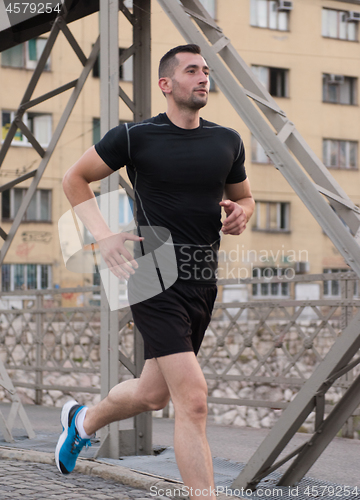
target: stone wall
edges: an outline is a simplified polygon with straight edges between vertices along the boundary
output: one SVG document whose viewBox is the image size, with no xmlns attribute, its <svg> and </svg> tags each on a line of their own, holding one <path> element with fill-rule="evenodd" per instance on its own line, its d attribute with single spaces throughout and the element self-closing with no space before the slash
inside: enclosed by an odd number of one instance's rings
<svg viewBox="0 0 360 500">
<path fill-rule="evenodd" d="M 259 329 L 249 344 L 248 339 L 256 324 L 249 321 L 238 325 L 240 331 L 227 333 L 225 343 L 221 336 L 228 323 L 220 319 L 212 322 L 206 335 L 199 358 L 206 376 L 219 376 L 215 379 L 208 379 L 209 395 L 215 398 L 225 398 L 255 400 L 271 402 L 270 407 L 241 406 L 234 404 L 209 403 L 209 415 L 217 424 L 263 428 L 271 428 L 283 411 L 276 409 L 276 402 L 289 402 L 295 398 L 302 382 L 276 383 L 277 377 L 305 380 L 310 377 L 319 361 L 329 350 L 340 330 L 335 323 L 330 329 L 324 329 L 311 341 L 312 337 L 319 328 L 319 322 L 303 322 L 300 326 L 302 334 L 299 333 L 299 325 L 291 327 L 283 339 L 277 338 L 274 346 L 274 336 L 267 327 Z M 71 397 L 77 399 L 81 404 L 94 405 L 100 400 L 100 347 L 99 342 L 100 324 L 93 324 L 90 329 L 82 331 L 81 323 L 72 322 L 72 331 L 67 331 L 64 323 L 54 321 L 43 338 L 45 365 L 55 367 L 57 363 L 69 373 L 43 371 L 43 384 L 55 387 L 43 391 L 42 405 L 60 407 Z M 18 328 L 8 329 L 5 336 L 0 336 L 0 355 L 3 362 L 35 366 L 36 355 L 34 341 L 35 324 L 27 323 L 27 331 L 19 332 Z M 9 369 L 9 375 L 15 383 L 35 383 L 35 372 L 18 369 Z M 121 347 L 124 352 L 132 353 L 133 343 L 132 323 L 121 334 Z M 17 387 L 22 401 L 29 404 L 35 403 L 35 390 L 31 388 Z M 337 403 L 345 389 L 333 386 L 327 393 L 327 403 Z M 315 416 L 311 414 L 300 430 L 304 432 L 312 432 Z M 241 375 L 251 379 L 224 381 L 221 376 L 225 371 L 227 375 Z M 271 323 L 271 331 L 276 333 L 283 331 L 285 321 Z M 74 387 L 92 387 L 99 392 L 95 393 L 72 391 Z M 121 365 L 120 381 L 131 378 L 129 372 Z M 0 387 L 0 400 L 9 401 L 9 395 Z M 78 364 L 90 373 L 80 373 L 73 367 Z M 174 412 L 171 403 L 165 413 L 173 418 Z M 155 416 L 162 417 L 165 411 L 154 412 Z M 58 385 L 68 389 L 59 390 Z"/>
</svg>

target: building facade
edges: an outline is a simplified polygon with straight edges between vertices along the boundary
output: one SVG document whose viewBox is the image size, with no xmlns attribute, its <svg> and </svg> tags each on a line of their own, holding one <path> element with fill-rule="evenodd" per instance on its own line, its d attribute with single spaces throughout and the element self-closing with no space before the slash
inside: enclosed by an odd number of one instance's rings
<svg viewBox="0 0 360 500">
<path fill-rule="evenodd" d="M 242 57 L 295 125 L 307 142 L 356 205 L 360 204 L 359 146 L 360 128 L 359 93 L 360 63 L 359 41 L 360 1 L 328 0 L 203 0 L 204 4 Z M 204 118 L 235 129 L 242 135 L 246 151 L 246 167 L 257 207 L 245 233 L 239 236 L 223 236 L 219 256 L 219 278 L 242 278 L 278 275 L 284 277 L 284 283 L 253 285 L 252 290 L 253 298 L 286 297 L 293 293 L 285 278 L 298 273 L 319 273 L 348 269 L 341 255 L 303 204 L 265 154 L 263 150 L 217 87 L 213 83 L 208 105 L 201 111 Z M 60 186 L 64 173 L 100 136 L 99 120 L 100 108 L 99 70 L 97 65 L 87 81 L 2 267 L 1 291 L 98 284 L 98 274 L 74 274 L 65 268 L 60 249 L 57 222 L 70 206 Z M 3 141 L 44 45 L 45 35 L 1 53 L 0 73 L 0 105 Z M 165 110 L 165 100 L 157 85 L 157 67 L 159 59 L 168 49 L 185 42 L 157 2 L 152 0 L 152 115 Z M 34 95 L 39 95 L 77 78 L 80 73 L 81 65 L 65 38 L 59 36 Z M 42 146 L 46 147 L 67 101 L 69 92 L 36 106 L 23 119 Z M 37 167 L 40 158 L 19 130 L 0 171 L 2 185 Z M 30 179 L 1 195 L 1 227 L 8 232 Z M 85 54 L 89 54 L 95 41 L 99 24 L 98 13 L 69 25 Z M 120 83 L 127 95 L 132 96 L 132 62 L 130 58 L 119 70 Z M 132 33 L 129 23 L 120 12 L 119 52 L 131 45 Z M 119 204 L 120 222 L 125 224 L 132 218 L 131 206 L 122 192 Z M 132 112 L 120 100 L 119 121 L 132 121 Z M 335 281 L 329 281 L 322 291 L 323 296 L 339 295 L 339 291 Z M 93 183 L 94 192 L 100 192 L 99 183 Z M 128 0 L 124 3 L 130 8 L 132 2 Z"/>
</svg>

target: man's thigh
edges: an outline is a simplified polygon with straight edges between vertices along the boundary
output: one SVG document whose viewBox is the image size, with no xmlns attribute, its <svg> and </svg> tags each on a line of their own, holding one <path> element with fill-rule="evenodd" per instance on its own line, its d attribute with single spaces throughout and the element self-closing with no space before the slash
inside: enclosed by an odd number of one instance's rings
<svg viewBox="0 0 360 500">
<path fill-rule="evenodd" d="M 183 352 L 157 358 L 157 362 L 171 395 L 172 400 L 175 405 L 178 402 L 185 404 L 189 399 L 194 397 L 194 394 L 207 395 L 207 386 L 205 378 L 194 352 Z"/>
<path fill-rule="evenodd" d="M 143 395 L 144 398 L 149 399 L 158 399 L 165 398 L 169 396 L 169 391 L 167 383 L 164 377 L 157 361 L 155 358 L 146 360 L 141 374 L 139 380 L 137 390 L 139 396 Z"/>
</svg>

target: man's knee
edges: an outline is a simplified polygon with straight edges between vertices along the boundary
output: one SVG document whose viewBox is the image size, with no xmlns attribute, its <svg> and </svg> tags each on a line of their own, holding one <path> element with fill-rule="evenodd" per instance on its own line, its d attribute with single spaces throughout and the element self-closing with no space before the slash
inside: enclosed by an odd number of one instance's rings
<svg viewBox="0 0 360 500">
<path fill-rule="evenodd" d="M 208 411 L 207 400 L 207 391 L 202 389 L 196 390 L 190 390 L 185 399 L 178 400 L 174 405 L 175 407 L 175 411 L 178 415 L 182 415 L 188 419 L 194 422 L 201 422 L 206 419 Z"/>
<path fill-rule="evenodd" d="M 138 395 L 139 400 L 143 403 L 147 411 L 154 411 L 163 409 L 168 404 L 170 397 L 168 392 L 159 392 L 156 391 L 152 392 L 146 392 L 148 393 L 139 392 Z"/>
<path fill-rule="evenodd" d="M 150 411 L 153 411 L 160 410 L 166 407 L 170 399 L 169 395 L 165 395 L 167 396 L 156 396 L 152 399 L 147 400 L 147 407 L 148 405 Z"/>
</svg>

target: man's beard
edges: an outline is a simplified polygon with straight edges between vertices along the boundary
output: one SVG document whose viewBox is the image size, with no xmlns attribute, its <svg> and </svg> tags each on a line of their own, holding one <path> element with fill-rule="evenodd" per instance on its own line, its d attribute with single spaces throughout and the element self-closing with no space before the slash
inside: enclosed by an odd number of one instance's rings
<svg viewBox="0 0 360 500">
<path fill-rule="evenodd" d="M 174 99 L 179 108 L 186 109 L 197 110 L 203 108 L 207 104 L 207 100 L 208 94 L 207 94 L 202 98 L 196 95 L 196 93 L 192 93 L 189 98 L 185 99 L 180 95 L 179 97 L 176 97 L 176 91 L 179 87 L 179 83 L 175 80 L 171 80 L 173 81 L 173 90 L 176 90 L 173 94 Z"/>
</svg>

